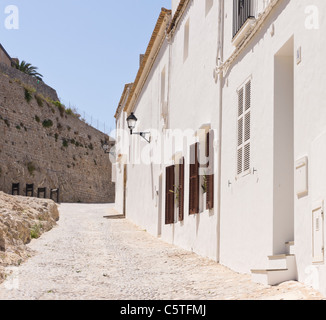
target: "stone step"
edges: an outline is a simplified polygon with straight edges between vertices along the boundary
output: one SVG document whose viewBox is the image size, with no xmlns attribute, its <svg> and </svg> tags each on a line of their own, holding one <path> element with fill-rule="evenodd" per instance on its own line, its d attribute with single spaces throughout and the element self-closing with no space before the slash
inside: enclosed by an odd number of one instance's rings
<svg viewBox="0 0 326 320">
<path fill-rule="evenodd" d="M 269 261 L 268 268 L 271 269 L 287 269 L 289 264 L 293 261 L 289 261 L 295 259 L 295 255 L 285 254 L 281 254 L 283 255 L 278 255 L 270 256 L 268 257 Z"/>
<path fill-rule="evenodd" d="M 286 254 L 295 254 L 295 242 L 293 241 L 289 241 L 291 242 L 286 242 L 285 244 L 286 250 Z"/>
<path fill-rule="evenodd" d="M 298 277 L 297 270 L 296 261 L 294 253 L 294 241 L 285 243 L 287 253 L 283 254 L 275 255 L 268 257 L 269 263 L 269 269 L 255 269 L 251 270 L 252 277 L 252 281 L 258 283 L 265 285 L 270 285 L 272 286 L 277 285 L 286 281 L 296 281 Z"/>
<path fill-rule="evenodd" d="M 264 269 L 262 270 L 251 270 L 252 276 L 252 281 L 258 283 L 265 285 L 269 285 L 272 286 L 277 285 L 286 281 L 288 281 L 292 280 L 296 281 L 297 279 L 296 275 L 294 271 L 289 269 Z"/>
</svg>

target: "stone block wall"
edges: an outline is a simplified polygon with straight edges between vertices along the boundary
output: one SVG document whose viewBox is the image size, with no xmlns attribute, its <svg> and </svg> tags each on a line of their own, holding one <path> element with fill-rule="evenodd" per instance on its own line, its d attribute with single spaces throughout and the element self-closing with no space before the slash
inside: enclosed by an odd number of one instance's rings
<svg viewBox="0 0 326 320">
<path fill-rule="evenodd" d="M 37 195 L 37 188 L 47 188 L 47 199 L 49 195 L 49 189 L 60 188 L 60 202 L 105 203 L 114 202 L 115 186 L 111 181 L 112 167 L 109 155 L 104 153 L 102 144 L 111 140 L 108 136 L 85 123 L 73 114 L 69 114 L 63 109 L 43 99 L 49 95 L 37 96 L 37 92 L 32 94 L 31 100 L 27 102 L 23 84 L 15 78 L 0 73 L 0 191 L 11 193 L 12 183 L 20 183 L 20 194 L 25 195 L 26 184 L 34 184 L 34 195 Z"/>
<path fill-rule="evenodd" d="M 42 81 L 38 81 L 37 79 L 26 74 L 13 67 L 6 65 L 8 64 L 2 63 L 0 61 L 0 72 L 8 76 L 12 79 L 20 82 L 32 87 L 36 89 L 38 93 L 42 94 L 44 97 L 48 97 L 52 100 L 57 101 L 58 99 L 57 93 L 54 89 L 47 85 Z"/>
<path fill-rule="evenodd" d="M 0 43 L 0 63 L 2 63 L 8 66 L 9 67 L 10 67 L 12 63 L 11 59 L 9 55 Z"/>
</svg>

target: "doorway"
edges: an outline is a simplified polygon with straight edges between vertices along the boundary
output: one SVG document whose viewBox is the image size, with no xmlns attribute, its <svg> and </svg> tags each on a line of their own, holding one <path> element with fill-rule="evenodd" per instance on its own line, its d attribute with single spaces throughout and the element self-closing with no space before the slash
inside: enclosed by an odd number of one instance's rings
<svg viewBox="0 0 326 320">
<path fill-rule="evenodd" d="M 286 242 L 294 240 L 294 43 L 293 37 L 284 44 L 274 57 L 274 148 L 273 153 L 274 155 L 273 182 L 273 254 L 279 254 L 284 253 Z"/>
</svg>

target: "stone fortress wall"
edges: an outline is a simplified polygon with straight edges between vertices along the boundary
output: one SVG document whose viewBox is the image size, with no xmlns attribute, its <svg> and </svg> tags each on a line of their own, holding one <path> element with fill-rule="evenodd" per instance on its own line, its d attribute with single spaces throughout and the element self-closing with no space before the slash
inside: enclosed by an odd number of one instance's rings
<svg viewBox="0 0 326 320">
<path fill-rule="evenodd" d="M 34 196 L 37 196 L 37 188 L 47 188 L 46 198 L 50 197 L 50 189 L 60 189 L 60 202 L 105 203 L 114 202 L 115 186 L 111 181 L 112 165 L 109 155 L 104 153 L 102 146 L 104 142 L 114 145 L 108 136 L 85 123 L 70 110 L 66 110 L 60 103 L 54 103 L 58 98 L 55 90 L 13 68 L 0 64 L 0 191 L 11 194 L 13 183 L 20 183 L 20 195 L 25 195 L 26 189 L 26 184 L 34 184 Z"/>
</svg>

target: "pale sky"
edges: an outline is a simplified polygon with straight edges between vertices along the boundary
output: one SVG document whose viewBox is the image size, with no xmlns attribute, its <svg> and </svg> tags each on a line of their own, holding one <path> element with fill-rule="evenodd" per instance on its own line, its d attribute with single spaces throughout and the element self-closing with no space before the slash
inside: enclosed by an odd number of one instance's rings
<svg viewBox="0 0 326 320">
<path fill-rule="evenodd" d="M 133 82 L 139 67 L 139 54 L 145 52 L 156 22 L 162 7 L 171 9 L 171 0 L 54 0 L 1 0 L 0 5 L 0 42 L 8 52 L 11 57 L 27 61 L 38 67 L 46 83 L 56 89 L 59 97 L 67 105 L 75 106 L 80 110 L 93 117 L 94 126 L 98 125 L 95 119 L 99 119 L 100 125 L 106 123 L 106 129 L 115 127 L 114 114 L 119 102 L 125 83 Z M 19 11 L 19 30 L 8 30 L 5 26 L 6 16 L 5 10 L 8 5 L 16 5 Z"/>
</svg>

